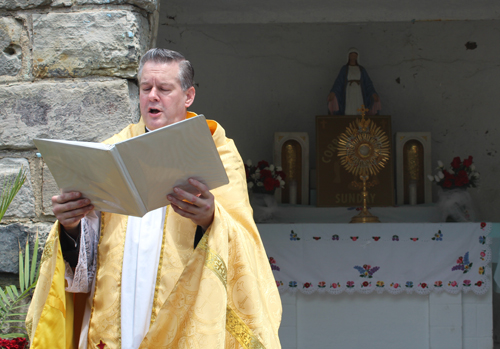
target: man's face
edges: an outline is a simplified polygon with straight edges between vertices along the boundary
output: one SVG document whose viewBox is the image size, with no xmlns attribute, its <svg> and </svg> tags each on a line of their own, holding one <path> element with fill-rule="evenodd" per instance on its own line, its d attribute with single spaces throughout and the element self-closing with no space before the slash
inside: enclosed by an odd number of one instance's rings
<svg viewBox="0 0 500 349">
<path fill-rule="evenodd" d="M 184 120 L 186 116 L 187 108 L 193 103 L 195 95 L 195 89 L 192 87 L 185 91 L 182 90 L 179 79 L 179 63 L 173 62 L 168 64 L 151 62 L 146 63 L 143 67 L 140 85 L 140 106 L 141 114 L 148 129 L 153 130 Z"/>
</svg>

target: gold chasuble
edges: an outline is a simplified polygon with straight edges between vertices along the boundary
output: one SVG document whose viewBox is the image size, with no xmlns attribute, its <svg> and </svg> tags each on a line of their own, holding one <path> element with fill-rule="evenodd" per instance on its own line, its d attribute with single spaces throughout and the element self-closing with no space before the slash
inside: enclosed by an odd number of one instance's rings
<svg viewBox="0 0 500 349">
<path fill-rule="evenodd" d="M 214 220 L 194 251 L 193 246 L 196 225 L 190 220 L 182 217 L 167 207 L 150 327 L 139 348 L 280 348 L 278 333 L 282 311 L 280 298 L 261 239 L 254 222 L 248 198 L 244 165 L 233 141 L 226 138 L 224 129 L 214 121 L 207 121 L 220 156 L 230 181 L 228 185 L 212 190 L 215 200 Z M 99 242 L 94 297 L 90 300 L 90 294 L 74 294 L 65 292 L 65 266 L 59 242 L 59 222 L 55 224 L 48 237 L 42 257 L 40 276 L 28 314 L 26 324 L 31 341 L 31 348 L 77 348 L 85 302 L 92 301 L 92 307 L 88 335 L 88 349 L 113 349 L 121 347 L 121 277 L 125 238 L 128 216 L 106 213 L 101 214 L 101 234 Z M 140 123 L 131 125 L 104 143 L 113 143 L 145 133 L 145 125 L 141 118 Z M 188 117 L 196 115 L 188 112 Z"/>
</svg>

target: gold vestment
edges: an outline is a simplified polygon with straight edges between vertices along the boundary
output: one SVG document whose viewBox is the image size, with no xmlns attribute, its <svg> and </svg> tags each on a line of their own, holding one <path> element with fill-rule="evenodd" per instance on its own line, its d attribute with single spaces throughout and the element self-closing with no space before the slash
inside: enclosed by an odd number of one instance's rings
<svg viewBox="0 0 500 349">
<path fill-rule="evenodd" d="M 233 141 L 225 137 L 225 130 L 214 121 L 208 120 L 208 125 L 230 181 L 229 184 L 211 191 L 215 198 L 214 220 L 194 251 L 193 244 L 196 226 L 191 220 L 181 217 L 168 206 L 166 215 L 150 327 L 140 348 L 280 348 L 278 333 L 282 309 L 279 295 L 261 239 L 254 222 L 248 199 L 244 165 Z M 90 294 L 74 294 L 65 292 L 65 266 L 59 242 L 59 225 L 57 221 L 50 233 L 41 259 L 40 276 L 26 320 L 27 329 L 31 339 L 31 348 L 77 348 L 84 303 Z M 88 335 L 88 348 L 111 349 L 121 347 L 120 316 L 121 277 L 125 236 L 128 216 L 106 213 L 101 214 L 101 233 L 98 250 L 95 291 Z M 131 125 L 105 142 L 114 143 L 145 133 L 145 125 L 141 118 L 140 123 Z M 188 112 L 188 117 L 196 115 Z"/>
</svg>

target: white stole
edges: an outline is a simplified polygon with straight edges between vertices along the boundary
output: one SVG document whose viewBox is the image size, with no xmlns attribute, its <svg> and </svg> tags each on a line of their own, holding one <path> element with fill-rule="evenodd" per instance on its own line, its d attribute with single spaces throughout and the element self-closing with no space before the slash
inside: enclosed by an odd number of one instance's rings
<svg viewBox="0 0 500 349">
<path fill-rule="evenodd" d="M 127 226 L 123 259 L 121 293 L 121 344 L 123 349 L 133 349 L 138 348 L 149 329 L 155 289 L 157 273 L 161 250 L 166 206 L 147 213 L 142 218 L 129 216 Z"/>
</svg>

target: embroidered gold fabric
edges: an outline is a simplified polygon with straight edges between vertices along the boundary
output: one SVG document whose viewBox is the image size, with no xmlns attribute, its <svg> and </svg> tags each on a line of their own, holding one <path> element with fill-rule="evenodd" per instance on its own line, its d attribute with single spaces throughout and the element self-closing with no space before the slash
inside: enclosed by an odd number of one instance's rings
<svg viewBox="0 0 500 349">
<path fill-rule="evenodd" d="M 246 325 L 230 307 L 228 307 L 226 317 L 226 327 L 227 331 L 233 335 L 241 345 L 244 349 L 266 349 L 259 340 L 253 333 L 250 328 Z"/>
<path fill-rule="evenodd" d="M 214 221 L 194 251 L 193 244 L 196 227 L 193 222 L 170 211 L 166 218 L 153 305 L 151 326 L 140 348 L 280 348 L 278 330 L 281 318 L 281 302 L 265 251 L 253 219 L 248 199 L 244 166 L 233 141 L 225 137 L 224 128 L 212 121 L 208 121 L 214 140 L 230 181 L 228 185 L 213 190 L 215 201 Z M 95 295 L 89 333 L 89 348 L 96 348 L 102 338 L 107 349 L 120 348 L 120 315 L 121 273 L 127 217 L 113 214 L 103 214 L 101 237 L 99 245 Z M 44 272 L 48 276 L 40 281 L 33 301 L 40 306 L 40 313 L 47 311 L 48 290 L 64 290 L 64 267 L 62 271 L 62 280 L 58 277 L 56 255 L 46 260 Z M 42 331 L 38 331 L 42 323 L 48 324 L 45 315 L 35 314 L 33 318 L 33 334 L 35 338 L 55 338 L 60 333 L 72 328 L 64 317 L 59 317 Z M 144 124 L 141 119 L 140 124 L 132 125 L 106 142 L 113 143 L 144 133 Z M 65 348 L 61 341 L 61 345 L 37 346 L 32 348 Z M 63 297 L 61 305 L 66 306 L 69 301 Z M 47 288 L 47 295 L 40 291 Z"/>
</svg>

